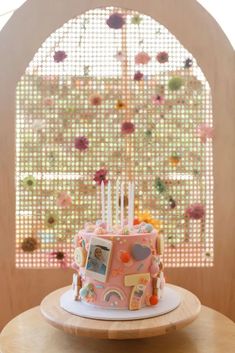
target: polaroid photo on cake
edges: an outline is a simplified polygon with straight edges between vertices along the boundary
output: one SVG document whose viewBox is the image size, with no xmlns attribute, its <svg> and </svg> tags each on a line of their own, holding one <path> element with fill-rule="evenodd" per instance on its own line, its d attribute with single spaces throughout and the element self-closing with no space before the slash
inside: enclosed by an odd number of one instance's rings
<svg viewBox="0 0 235 353">
<path fill-rule="evenodd" d="M 96 280 L 103 282 L 105 282 L 107 278 L 108 275 L 111 258 L 112 248 L 112 241 L 106 240 L 102 238 L 96 237 L 92 237 L 90 241 L 89 249 L 85 267 L 85 271 L 86 275 L 91 277 Z"/>
</svg>

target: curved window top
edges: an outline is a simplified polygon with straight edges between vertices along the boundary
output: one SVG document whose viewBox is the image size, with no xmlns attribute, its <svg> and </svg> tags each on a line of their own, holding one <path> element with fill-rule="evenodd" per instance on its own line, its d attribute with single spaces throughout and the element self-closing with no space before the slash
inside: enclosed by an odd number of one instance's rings
<svg viewBox="0 0 235 353">
<path fill-rule="evenodd" d="M 148 16 L 124 9 L 108 7 L 91 10 L 69 21 L 49 36 L 35 55 L 18 84 L 17 91 L 16 122 L 17 129 L 16 144 L 17 148 L 16 175 L 17 204 L 16 209 L 17 233 L 16 266 L 21 267 L 64 267 L 70 263 L 73 250 L 73 237 L 86 221 L 93 221 L 100 218 L 100 187 L 93 179 L 101 169 L 107 169 L 107 178 L 115 180 L 119 177 L 126 180 L 130 174 L 136 181 L 136 215 L 139 219 L 154 222 L 164 234 L 166 245 L 164 260 L 167 267 L 198 266 L 211 266 L 213 262 L 213 233 L 212 112 L 209 86 L 195 59 L 166 28 Z M 123 125 L 126 121 L 131 122 L 135 129 L 124 135 Z M 110 16 L 118 13 L 115 18 L 110 21 Z M 113 25 L 121 28 L 112 29 Z"/>
</svg>

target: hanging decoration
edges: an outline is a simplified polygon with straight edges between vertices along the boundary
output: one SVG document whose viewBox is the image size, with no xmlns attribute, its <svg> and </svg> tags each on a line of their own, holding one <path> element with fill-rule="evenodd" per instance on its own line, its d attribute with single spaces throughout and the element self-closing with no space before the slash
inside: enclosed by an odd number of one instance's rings
<svg viewBox="0 0 235 353">
<path fill-rule="evenodd" d="M 212 123 L 212 111 L 209 86 L 195 59 L 166 28 L 150 17 L 131 10 L 109 7 L 91 10 L 70 20 L 50 36 L 35 55 L 18 84 L 16 95 L 16 261 L 17 267 L 51 267 L 66 268 L 72 264 L 74 236 L 86 222 L 86 229 L 91 229 L 102 213 L 102 222 L 95 227 L 97 236 L 107 231 L 103 223 L 107 215 L 111 225 L 119 215 L 123 226 L 122 233 L 128 234 L 128 227 L 123 216 L 132 199 L 123 185 L 134 180 L 138 193 L 136 197 L 134 225 L 139 224 L 141 229 L 147 232 L 157 229 L 165 243 L 164 262 L 167 266 L 210 266 L 213 262 L 213 206 L 212 141 L 214 134 Z M 141 259 L 150 254 L 150 249 L 136 243 L 134 248 L 119 254 L 120 265 L 127 266 L 131 263 L 133 256 Z M 106 196 L 112 182 L 117 180 L 118 192 L 113 204 L 109 199 L 109 207 L 120 206 L 120 214 L 111 216 L 107 212 Z M 79 261 L 72 266 L 77 267 L 86 257 L 86 244 L 78 244 Z M 95 301 L 95 288 L 88 286 L 83 296 L 89 301 Z M 160 288 L 159 284 L 154 283 L 152 296 L 149 303 L 155 306 Z"/>
</svg>

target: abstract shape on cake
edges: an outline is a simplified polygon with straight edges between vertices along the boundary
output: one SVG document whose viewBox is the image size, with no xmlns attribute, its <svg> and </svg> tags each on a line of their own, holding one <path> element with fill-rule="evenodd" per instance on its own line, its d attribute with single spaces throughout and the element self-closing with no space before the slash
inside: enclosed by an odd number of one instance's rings
<svg viewBox="0 0 235 353">
<path fill-rule="evenodd" d="M 144 299 L 146 286 L 150 279 L 150 277 L 149 273 L 142 273 L 140 274 L 126 275 L 124 279 L 125 286 L 133 286 L 129 302 L 129 310 L 138 310 L 140 309 L 142 304 L 142 300 Z"/>
<path fill-rule="evenodd" d="M 151 249 L 149 247 L 141 245 L 142 244 L 134 244 L 131 250 L 132 251 L 132 255 L 135 260 L 139 261 L 144 260 L 149 257 L 151 253 Z"/>
<path fill-rule="evenodd" d="M 94 287 L 93 283 L 88 283 L 88 284 L 81 288 L 79 292 L 81 299 L 85 300 L 87 302 L 94 302 L 96 298 L 95 288 Z"/>
</svg>

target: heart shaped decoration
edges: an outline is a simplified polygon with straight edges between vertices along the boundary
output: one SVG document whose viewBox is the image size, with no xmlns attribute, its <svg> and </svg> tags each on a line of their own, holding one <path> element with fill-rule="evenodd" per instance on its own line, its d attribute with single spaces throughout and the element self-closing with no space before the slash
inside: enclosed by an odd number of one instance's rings
<svg viewBox="0 0 235 353">
<path fill-rule="evenodd" d="M 131 250 L 133 258 L 138 261 L 140 261 L 146 259 L 151 253 L 151 249 L 149 247 L 141 245 L 142 244 L 135 244 L 132 246 L 132 250 Z"/>
</svg>

